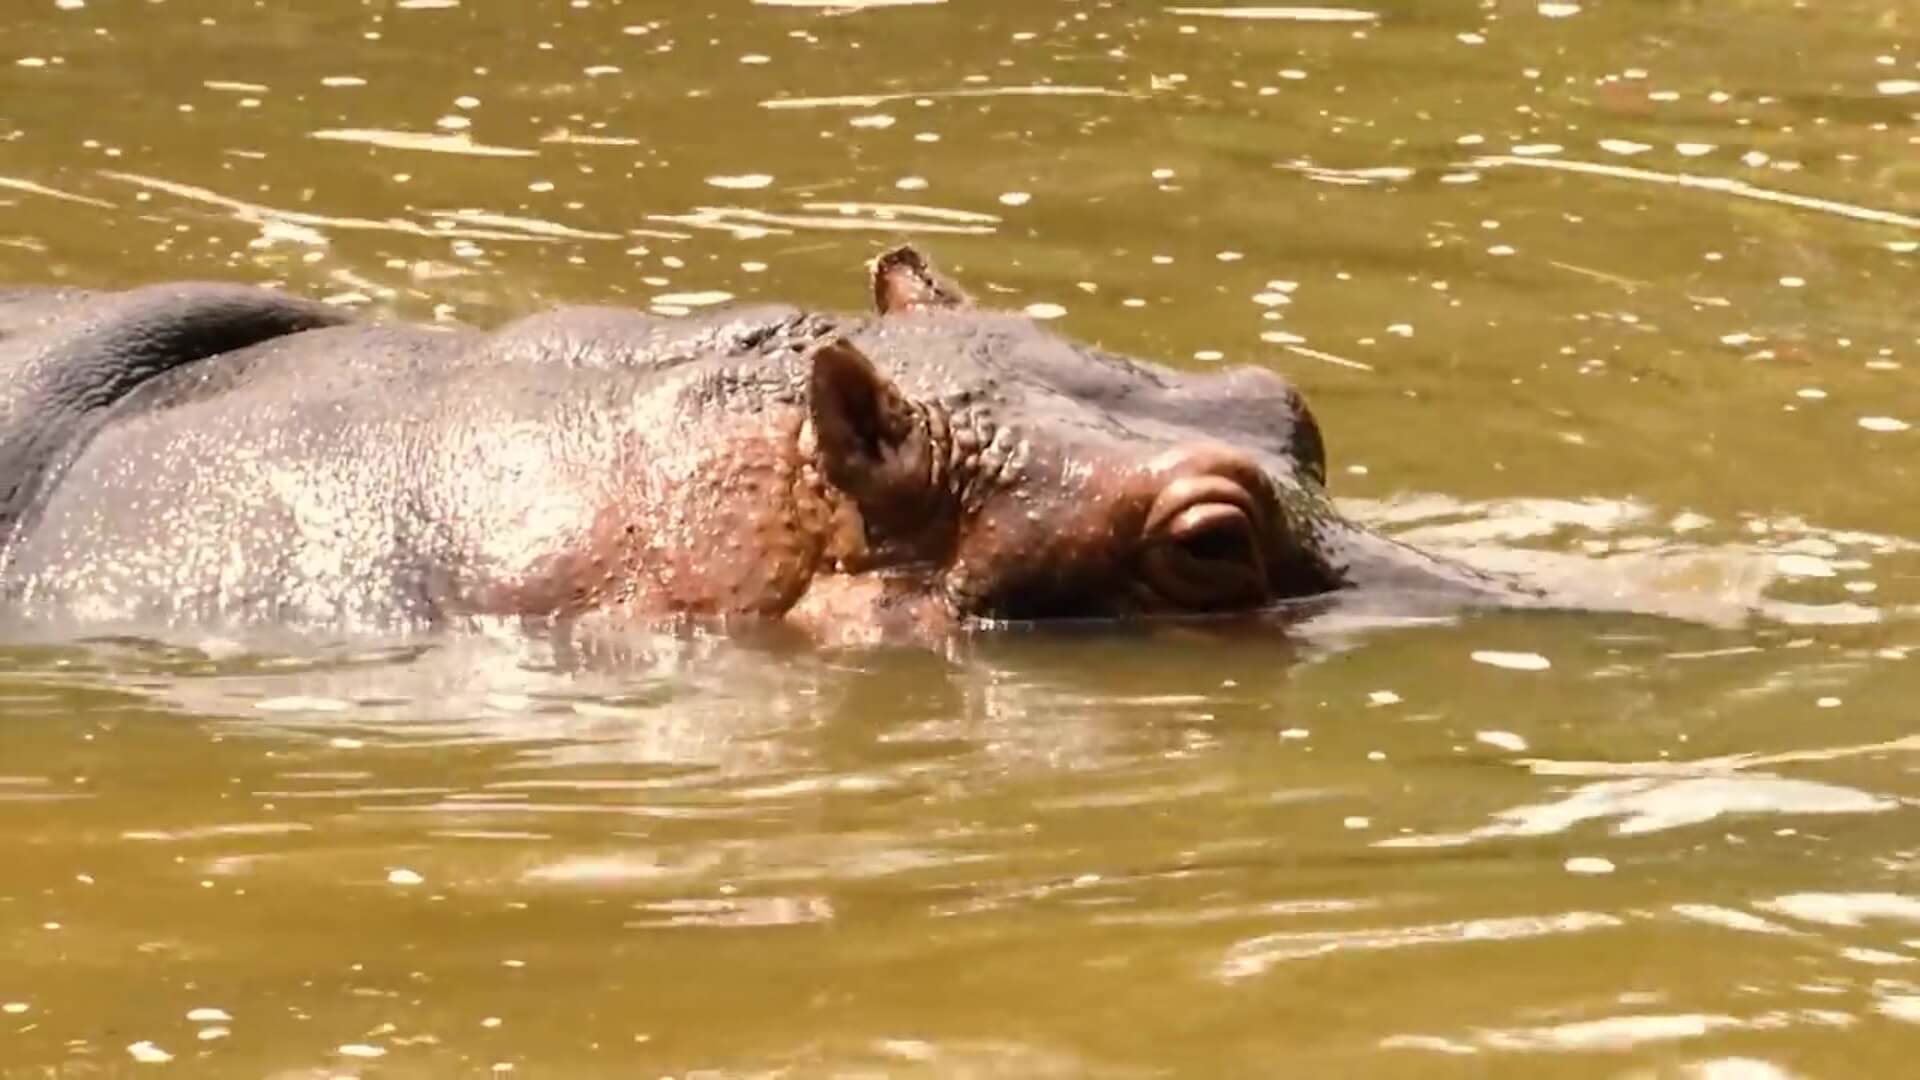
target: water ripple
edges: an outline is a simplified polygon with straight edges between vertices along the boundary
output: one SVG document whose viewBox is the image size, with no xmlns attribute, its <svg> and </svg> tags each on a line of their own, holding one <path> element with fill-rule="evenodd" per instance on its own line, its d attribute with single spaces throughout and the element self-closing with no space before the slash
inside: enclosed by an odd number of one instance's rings
<svg viewBox="0 0 1920 1080">
<path fill-rule="evenodd" d="M 1559 914 L 1476 919 L 1434 924 L 1342 931 L 1282 932 L 1239 941 L 1228 948 L 1216 971 L 1217 978 L 1230 981 L 1260 975 L 1280 963 L 1348 952 L 1374 952 L 1432 945 L 1521 940 L 1622 927 L 1622 919 L 1605 913 L 1574 911 Z"/>
<path fill-rule="evenodd" d="M 1463 832 L 1402 836 L 1375 841 L 1379 848 L 1426 848 L 1459 846 L 1491 839 L 1552 835 L 1589 821 L 1619 818 L 1611 832 L 1621 836 L 1638 835 L 1705 823 L 1726 815 L 1781 814 L 1855 814 L 1888 812 L 1901 806 L 1900 801 L 1834 785 L 1765 775 L 1732 775 L 1669 779 L 1642 778 L 1601 782 L 1580 787 L 1564 798 L 1505 809 L 1494 814 L 1495 823 Z"/>
</svg>

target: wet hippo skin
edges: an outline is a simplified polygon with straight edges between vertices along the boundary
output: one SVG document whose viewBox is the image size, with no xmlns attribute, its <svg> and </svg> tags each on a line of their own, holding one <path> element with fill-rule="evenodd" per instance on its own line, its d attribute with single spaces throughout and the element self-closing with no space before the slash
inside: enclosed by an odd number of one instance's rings
<svg viewBox="0 0 1920 1080">
<path fill-rule="evenodd" d="M 1021 316 L 978 310 L 909 248 L 872 263 L 873 315 L 853 316 L 760 306 L 674 320 L 613 308 L 563 308 L 487 332 L 366 322 L 271 291 L 236 286 L 173 285 L 120 293 L 0 290 L 0 586 L 12 611 L 175 624 L 267 623 L 335 630 L 436 626 L 481 617 L 610 622 L 782 620 L 833 640 L 915 636 L 1008 620 L 1125 619 L 1248 612 L 1351 588 L 1403 588 L 1475 601 L 1518 596 L 1508 586 L 1385 539 L 1341 517 L 1328 498 L 1321 431 L 1299 395 L 1281 377 L 1255 367 L 1191 375 L 1074 343 Z"/>
</svg>

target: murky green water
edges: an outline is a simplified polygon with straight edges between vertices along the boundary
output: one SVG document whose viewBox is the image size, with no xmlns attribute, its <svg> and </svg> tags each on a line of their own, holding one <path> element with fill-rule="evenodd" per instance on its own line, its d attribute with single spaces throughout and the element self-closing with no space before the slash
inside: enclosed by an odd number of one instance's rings
<svg viewBox="0 0 1920 1080">
<path fill-rule="evenodd" d="M 120 285 L 183 276 L 265 281 L 398 315 L 488 322 L 561 300 L 688 308 L 729 295 L 857 307 L 859 263 L 885 241 L 915 237 L 994 304 L 1061 306 L 1068 332 L 1175 363 L 1272 363 L 1304 385 L 1331 437 L 1336 487 L 1357 514 L 1634 614 L 1504 614 L 1400 626 L 1355 613 L 1266 640 L 1198 631 L 979 639 L 944 657 L 915 651 L 809 653 L 775 641 L 663 640 L 609 668 L 567 672 L 532 642 L 476 639 L 387 648 L 206 641 L 37 643 L 0 654 L 0 1072 L 614 1076 L 1898 1076 L 1920 1048 L 1920 835 L 1913 810 L 1920 682 L 1919 356 L 1920 14 L 1895 2 L 1535 3 L 1391 0 L 1357 12 L 1026 0 L 868 3 L 111 0 L 7 0 L 0 42 L 0 279 Z"/>
</svg>

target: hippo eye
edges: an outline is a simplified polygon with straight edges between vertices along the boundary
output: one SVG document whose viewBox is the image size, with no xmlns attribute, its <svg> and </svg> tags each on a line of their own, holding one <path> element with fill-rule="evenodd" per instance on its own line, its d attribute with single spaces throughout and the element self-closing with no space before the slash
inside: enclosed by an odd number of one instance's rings
<svg viewBox="0 0 1920 1080">
<path fill-rule="evenodd" d="M 1190 611 L 1210 611 L 1242 608 L 1264 602 L 1268 593 L 1264 560 L 1252 500 L 1241 487 L 1216 476 L 1179 481 L 1163 492 L 1150 513 L 1141 569 L 1145 584 L 1166 601 Z"/>
</svg>

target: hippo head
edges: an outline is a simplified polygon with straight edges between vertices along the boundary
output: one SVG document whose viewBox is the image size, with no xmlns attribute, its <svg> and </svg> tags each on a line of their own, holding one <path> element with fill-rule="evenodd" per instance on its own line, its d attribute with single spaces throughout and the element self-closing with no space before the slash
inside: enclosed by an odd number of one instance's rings
<svg viewBox="0 0 1920 1080">
<path fill-rule="evenodd" d="M 844 523 L 787 618 L 843 634 L 849 627 L 933 629 L 971 621 L 1119 618 L 1242 612 L 1337 588 L 1342 575 L 1325 555 L 1336 518 L 1324 491 L 1325 459 L 1317 427 L 1297 392 L 1272 372 L 1249 368 L 1193 375 L 1133 361 L 1059 337 L 1027 317 L 977 311 L 909 248 L 877 259 L 872 280 L 879 315 L 813 351 L 806 377 L 807 418 L 800 435 Z"/>
</svg>

